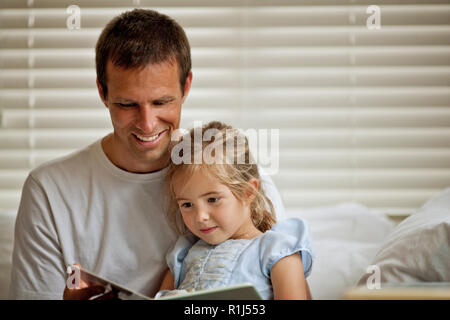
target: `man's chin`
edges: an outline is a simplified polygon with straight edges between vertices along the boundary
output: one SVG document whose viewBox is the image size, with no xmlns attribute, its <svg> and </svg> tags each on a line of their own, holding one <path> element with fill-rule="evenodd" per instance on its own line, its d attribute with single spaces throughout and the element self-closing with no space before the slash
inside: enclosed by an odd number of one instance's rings
<svg viewBox="0 0 450 320">
<path fill-rule="evenodd" d="M 170 158 L 168 151 L 163 153 L 161 150 L 150 150 L 146 152 L 139 152 L 138 150 L 134 150 L 135 157 L 140 166 L 144 168 L 151 168 L 151 171 L 155 171 L 166 167 Z"/>
</svg>

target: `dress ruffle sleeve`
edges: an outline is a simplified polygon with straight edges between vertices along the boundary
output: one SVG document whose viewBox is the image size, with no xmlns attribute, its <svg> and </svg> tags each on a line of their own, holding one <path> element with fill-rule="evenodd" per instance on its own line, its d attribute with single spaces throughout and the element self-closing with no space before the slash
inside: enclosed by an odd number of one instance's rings
<svg viewBox="0 0 450 320">
<path fill-rule="evenodd" d="M 289 218 L 281 221 L 274 225 L 271 230 L 266 232 L 260 243 L 260 255 L 262 271 L 269 278 L 271 270 L 275 263 L 279 261 L 280 259 L 293 254 L 299 252 L 301 256 L 305 278 L 311 273 L 314 256 L 313 252 L 311 236 L 308 225 L 303 219 L 297 218 Z"/>
</svg>

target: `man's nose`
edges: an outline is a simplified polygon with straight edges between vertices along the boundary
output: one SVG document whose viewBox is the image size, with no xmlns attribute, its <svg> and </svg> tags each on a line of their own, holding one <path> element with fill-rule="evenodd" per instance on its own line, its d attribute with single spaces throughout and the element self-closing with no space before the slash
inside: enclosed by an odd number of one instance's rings
<svg viewBox="0 0 450 320">
<path fill-rule="evenodd" d="M 154 133 L 153 131 L 155 130 L 156 126 L 156 115 L 155 111 L 151 105 L 147 104 L 145 105 L 141 105 L 139 108 L 139 112 L 137 116 L 138 117 L 136 125 L 142 132 L 143 133 L 148 133 L 146 134 Z"/>
</svg>

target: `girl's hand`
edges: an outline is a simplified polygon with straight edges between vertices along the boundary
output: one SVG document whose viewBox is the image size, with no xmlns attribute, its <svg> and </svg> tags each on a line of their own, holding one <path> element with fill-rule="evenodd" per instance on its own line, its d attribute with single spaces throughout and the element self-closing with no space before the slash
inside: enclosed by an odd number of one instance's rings
<svg viewBox="0 0 450 320">
<path fill-rule="evenodd" d="M 166 290 L 174 290 L 174 279 L 171 273 L 170 269 L 168 269 L 165 274 L 161 284 L 160 289 L 159 291 Z"/>
</svg>

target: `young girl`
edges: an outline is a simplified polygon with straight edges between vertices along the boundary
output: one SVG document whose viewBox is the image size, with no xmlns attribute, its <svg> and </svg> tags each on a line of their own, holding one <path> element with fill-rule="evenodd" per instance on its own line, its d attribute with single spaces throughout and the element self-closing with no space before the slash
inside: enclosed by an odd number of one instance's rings
<svg viewBox="0 0 450 320">
<path fill-rule="evenodd" d="M 241 133 L 220 122 L 212 122 L 202 127 L 202 138 L 208 130 L 215 130 L 214 141 L 201 141 L 201 147 L 194 139 L 194 129 L 180 141 L 190 146 L 181 152 L 191 151 L 191 160 L 195 159 L 195 153 L 201 152 L 201 163 L 184 163 L 176 164 L 172 160 L 166 175 L 166 186 L 170 205 L 169 218 L 173 226 L 177 228 L 181 235 L 172 250 L 169 251 L 166 258 L 169 268 L 163 280 L 158 297 L 180 291 L 168 291 L 175 289 L 185 291 L 201 290 L 246 282 L 252 283 L 264 299 L 311 299 L 306 277 L 311 271 L 313 255 L 308 227 L 303 220 L 291 218 L 276 223 L 272 204 L 262 190 L 257 165 L 252 163 L 247 140 Z M 244 137 L 245 141 L 244 147 L 238 143 Z M 229 151 L 229 142 L 236 146 Z M 216 152 L 218 147 L 223 148 L 224 152 Z M 209 154 L 216 162 L 207 159 Z"/>
</svg>

